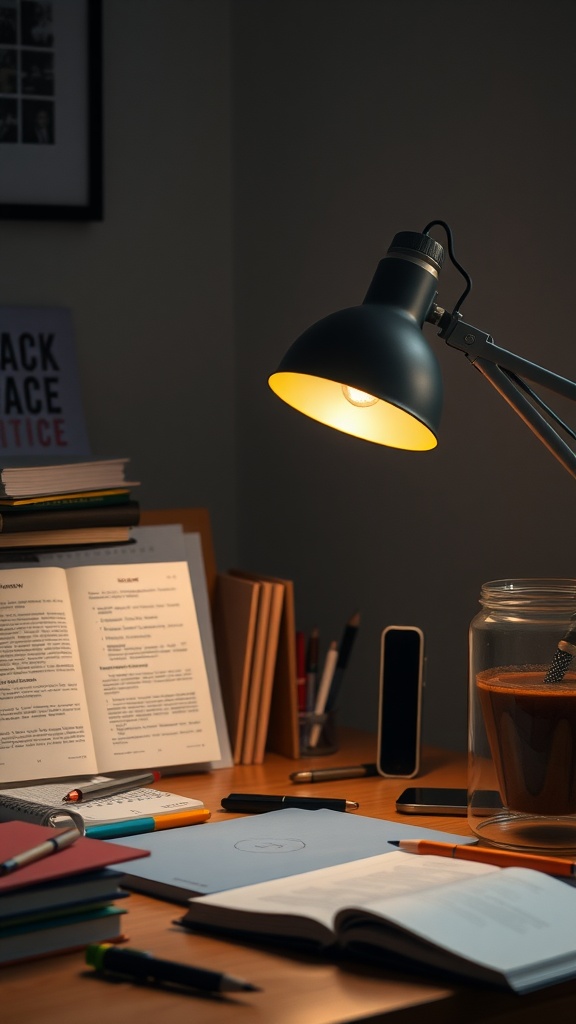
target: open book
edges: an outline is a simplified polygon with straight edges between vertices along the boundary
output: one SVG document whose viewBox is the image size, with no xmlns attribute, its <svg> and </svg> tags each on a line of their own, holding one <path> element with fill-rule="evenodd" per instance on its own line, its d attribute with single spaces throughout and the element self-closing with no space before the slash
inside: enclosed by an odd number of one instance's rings
<svg viewBox="0 0 576 1024">
<path fill-rule="evenodd" d="M 333 948 L 386 968 L 422 969 L 446 972 L 523 993 L 576 976 L 576 946 L 573 935 L 576 916 L 576 889 L 540 872 L 517 867 L 502 869 L 480 863 L 395 852 L 191 899 L 188 911 L 179 923 L 193 929 L 210 930 L 267 941 L 275 940 L 307 949 L 327 951 Z"/>
<path fill-rule="evenodd" d="M 5 785 L 14 782 L 207 762 L 219 759 L 220 750 L 189 570 L 186 562 L 148 562 L 136 564 L 4 569 L 0 573 L 0 773 Z"/>
</svg>

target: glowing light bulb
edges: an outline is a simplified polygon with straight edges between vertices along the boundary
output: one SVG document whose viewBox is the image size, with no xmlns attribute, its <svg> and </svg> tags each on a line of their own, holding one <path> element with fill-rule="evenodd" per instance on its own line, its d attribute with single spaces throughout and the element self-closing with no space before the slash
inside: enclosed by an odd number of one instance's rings
<svg viewBox="0 0 576 1024">
<path fill-rule="evenodd" d="M 378 398 L 361 390 L 346 385 L 342 385 L 342 392 L 347 401 L 354 406 L 361 408 L 370 407 L 378 402 Z"/>
</svg>

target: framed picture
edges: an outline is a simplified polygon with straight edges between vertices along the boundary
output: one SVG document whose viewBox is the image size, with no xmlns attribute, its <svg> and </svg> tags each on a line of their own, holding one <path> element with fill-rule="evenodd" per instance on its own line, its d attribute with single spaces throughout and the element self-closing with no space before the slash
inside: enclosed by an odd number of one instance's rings
<svg viewBox="0 0 576 1024">
<path fill-rule="evenodd" d="M 101 0 L 0 0 L 0 219 L 38 219 L 101 220 L 103 216 L 101 50 L 102 45 Z"/>
</svg>

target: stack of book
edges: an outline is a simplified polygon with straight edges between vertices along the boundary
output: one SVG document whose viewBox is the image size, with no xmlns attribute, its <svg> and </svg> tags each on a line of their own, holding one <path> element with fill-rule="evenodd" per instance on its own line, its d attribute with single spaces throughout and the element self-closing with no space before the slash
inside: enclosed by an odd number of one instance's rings
<svg viewBox="0 0 576 1024">
<path fill-rule="evenodd" d="M 125 910 L 116 906 L 116 901 L 128 895 L 121 887 L 123 875 L 109 866 L 146 855 L 146 851 L 82 837 L 68 847 L 0 877 L 0 965 L 83 947 L 91 943 L 124 941 L 121 924 Z M 13 821 L 0 824 L 0 864 L 54 836 L 54 829 L 24 822 Z"/>
<path fill-rule="evenodd" d="M 0 468 L 0 549 L 45 548 L 102 544 L 125 543 L 130 539 L 130 528 L 139 524 L 139 503 L 132 498 L 131 489 L 139 485 L 135 482 L 126 481 L 127 458 L 43 463 L 15 462 L 6 461 Z"/>
<path fill-rule="evenodd" d="M 218 575 L 214 607 L 214 633 L 222 695 L 228 726 L 234 762 L 247 765 L 263 763 L 266 749 L 294 758 L 299 754 L 296 673 L 294 599 L 292 581 L 233 570 Z"/>
</svg>

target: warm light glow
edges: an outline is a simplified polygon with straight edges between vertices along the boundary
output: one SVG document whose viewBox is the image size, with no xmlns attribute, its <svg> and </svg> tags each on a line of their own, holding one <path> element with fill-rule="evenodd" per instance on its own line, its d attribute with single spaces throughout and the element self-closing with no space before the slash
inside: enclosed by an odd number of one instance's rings
<svg viewBox="0 0 576 1024">
<path fill-rule="evenodd" d="M 376 404 L 378 400 L 377 398 L 361 390 L 346 385 L 342 385 L 342 391 L 346 400 L 356 407 L 365 408 Z"/>
<path fill-rule="evenodd" d="M 380 444 L 407 450 L 422 451 L 433 449 L 437 444 L 436 438 L 429 428 L 410 414 L 388 402 L 377 399 L 369 405 L 352 404 L 344 395 L 344 389 L 341 383 L 310 375 L 287 372 L 276 372 L 269 379 L 269 385 L 278 397 L 302 413 L 324 424 L 354 436 Z"/>
</svg>

